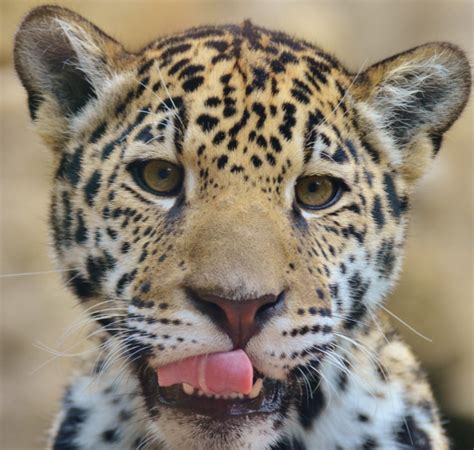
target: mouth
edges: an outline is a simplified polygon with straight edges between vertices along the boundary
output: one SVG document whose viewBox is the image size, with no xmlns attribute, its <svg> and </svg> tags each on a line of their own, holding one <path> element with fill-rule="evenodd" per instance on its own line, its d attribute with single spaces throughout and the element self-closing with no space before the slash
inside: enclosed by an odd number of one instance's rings
<svg viewBox="0 0 474 450">
<path fill-rule="evenodd" d="M 186 383 L 169 387 L 159 387 L 158 398 L 159 403 L 165 406 L 178 409 L 189 414 L 197 414 L 220 419 L 246 415 L 267 414 L 277 411 L 280 407 L 283 394 L 283 390 L 281 385 L 278 381 L 269 379 L 256 375 L 256 379 L 253 384 L 251 392 L 247 394 L 238 393 L 220 394 L 207 393 Z"/>
<path fill-rule="evenodd" d="M 242 349 L 235 351 L 194 356 L 153 370 L 146 371 L 146 380 L 142 380 L 142 384 L 149 408 L 159 410 L 163 407 L 174 409 L 186 414 L 206 416 L 220 420 L 242 416 L 272 414 L 280 409 L 286 392 L 283 383 L 266 377 L 254 369 L 248 357 Z"/>
</svg>

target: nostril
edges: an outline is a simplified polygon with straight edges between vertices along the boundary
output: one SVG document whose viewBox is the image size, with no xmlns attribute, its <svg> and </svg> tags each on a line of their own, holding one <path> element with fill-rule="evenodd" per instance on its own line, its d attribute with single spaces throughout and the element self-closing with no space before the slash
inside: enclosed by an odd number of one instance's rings
<svg viewBox="0 0 474 450">
<path fill-rule="evenodd" d="M 213 302 L 206 299 L 204 295 L 200 295 L 200 294 L 191 289 L 185 289 L 188 297 L 196 308 L 199 311 L 210 318 L 215 322 L 218 323 L 226 320 L 226 315 L 224 310 L 217 304 Z"/>
<path fill-rule="evenodd" d="M 283 310 L 284 306 L 285 296 L 285 291 L 282 291 L 276 298 L 274 301 L 263 304 L 256 312 L 255 318 L 260 322 L 263 322 L 270 319 L 274 315 L 279 313 Z"/>
</svg>

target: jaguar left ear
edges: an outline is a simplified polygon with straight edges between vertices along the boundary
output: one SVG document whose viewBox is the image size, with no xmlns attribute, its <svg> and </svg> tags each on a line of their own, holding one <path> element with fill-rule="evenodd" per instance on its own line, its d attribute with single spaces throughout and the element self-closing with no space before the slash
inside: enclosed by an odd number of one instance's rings
<svg viewBox="0 0 474 450">
<path fill-rule="evenodd" d="M 74 116 L 79 115 L 88 104 L 98 98 L 106 85 L 120 69 L 120 65 L 126 58 L 127 54 L 121 45 L 81 16 L 67 9 L 55 6 L 42 6 L 32 10 L 21 23 L 15 37 L 14 57 L 16 70 L 27 92 L 30 114 L 39 133 L 51 147 L 60 147 L 67 136 L 69 122 Z"/>
<path fill-rule="evenodd" d="M 448 43 L 430 43 L 391 57 L 372 66 L 355 80 L 354 93 L 359 102 L 360 107 L 372 118 L 372 125 L 388 137 L 391 144 L 388 157 L 397 165 L 401 165 L 408 178 L 418 178 L 422 173 L 426 164 L 439 150 L 443 134 L 447 131 L 463 110 L 469 96 L 471 84 L 470 65 L 464 53 L 457 47 Z"/>
</svg>

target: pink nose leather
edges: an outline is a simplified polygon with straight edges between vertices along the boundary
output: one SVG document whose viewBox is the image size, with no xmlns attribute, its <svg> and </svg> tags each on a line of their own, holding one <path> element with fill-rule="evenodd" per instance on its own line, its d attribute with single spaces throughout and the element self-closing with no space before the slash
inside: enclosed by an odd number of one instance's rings
<svg viewBox="0 0 474 450">
<path fill-rule="evenodd" d="M 206 293 L 192 292 L 200 303 L 200 310 L 205 313 L 209 314 L 228 335 L 231 339 L 235 349 L 244 348 L 250 339 L 259 331 L 262 324 L 262 312 L 278 302 L 278 295 L 269 294 L 254 299 L 236 300 Z"/>
</svg>

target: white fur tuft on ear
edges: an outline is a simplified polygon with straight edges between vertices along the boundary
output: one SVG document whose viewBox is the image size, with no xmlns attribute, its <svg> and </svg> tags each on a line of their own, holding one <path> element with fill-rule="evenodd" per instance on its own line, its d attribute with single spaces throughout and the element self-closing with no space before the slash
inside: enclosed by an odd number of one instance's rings
<svg viewBox="0 0 474 450">
<path fill-rule="evenodd" d="M 106 83 L 108 79 L 112 78 L 111 68 L 104 64 L 103 57 L 103 50 L 92 40 L 90 35 L 87 34 L 83 28 L 60 19 L 55 19 L 55 21 L 64 33 L 70 43 L 75 55 L 75 59 L 65 60 L 63 64 L 71 64 L 78 70 L 82 71 L 87 79 L 88 79 L 96 91 L 100 90 L 101 86 Z"/>
<path fill-rule="evenodd" d="M 464 53 L 456 47 L 447 43 L 433 43 L 418 47 L 385 60 L 372 66 L 355 82 L 353 91 L 358 103 L 358 108 L 366 123 L 366 133 L 369 138 L 374 138 L 394 165 L 413 164 L 417 167 L 416 172 L 406 168 L 409 173 L 421 173 L 420 168 L 427 160 L 426 154 L 436 155 L 441 145 L 442 137 L 463 110 L 469 96 L 471 83 L 470 66 Z M 416 153 L 421 153 L 419 162 Z"/>
<path fill-rule="evenodd" d="M 380 113 L 383 118 L 383 128 L 391 133 L 396 143 L 401 146 L 407 144 L 415 134 L 423 128 L 429 129 L 434 128 L 443 129 L 446 125 L 446 114 L 450 115 L 453 108 L 457 109 L 458 105 L 464 101 L 464 92 L 456 85 L 464 80 L 453 78 L 453 67 L 447 66 L 443 53 L 447 51 L 442 49 L 440 53 L 434 55 L 424 60 L 406 60 L 399 65 L 388 70 L 383 81 L 375 89 L 371 99 L 372 107 Z"/>
</svg>

